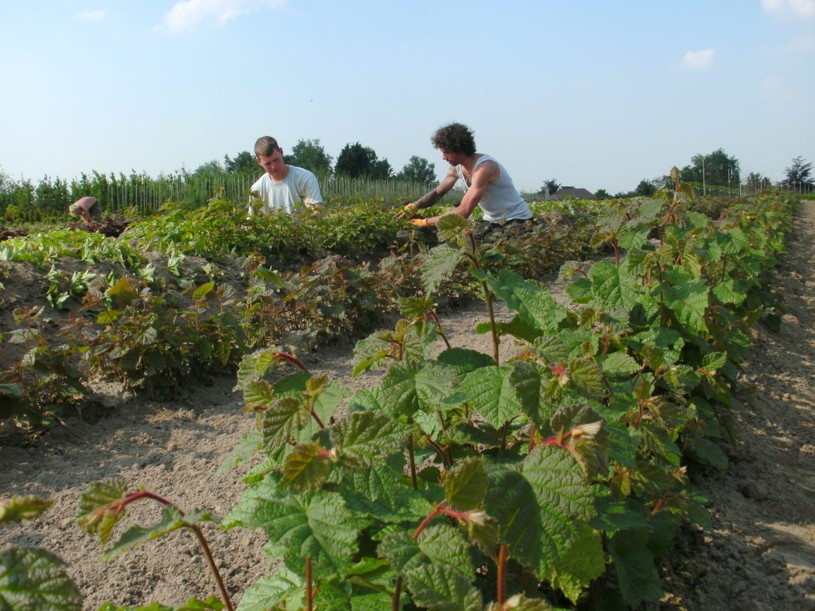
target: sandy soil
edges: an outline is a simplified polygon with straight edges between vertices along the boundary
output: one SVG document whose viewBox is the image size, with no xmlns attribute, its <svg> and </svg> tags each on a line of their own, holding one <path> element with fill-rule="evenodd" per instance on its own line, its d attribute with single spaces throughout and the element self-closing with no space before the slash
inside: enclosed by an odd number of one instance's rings
<svg viewBox="0 0 815 611">
<path fill-rule="evenodd" d="M 815 382 L 815 314 L 815 203 L 804 203 L 789 242 L 789 252 L 776 278 L 787 311 L 780 334 L 758 329 L 753 355 L 744 370 L 743 397 L 734 407 L 738 442 L 727 449 L 732 464 L 727 472 L 694 473 L 694 482 L 708 497 L 712 529 L 687 531 L 661 565 L 666 593 L 660 609 L 815 610 L 815 405 L 811 388 Z M 0 550 L 10 546 L 41 546 L 61 555 L 85 599 L 85 609 L 95 609 L 108 600 L 118 605 L 179 604 L 193 596 L 204 597 L 217 593 L 193 537 L 184 531 L 142 546 L 105 564 L 99 560 L 100 544 L 73 524 L 78 498 L 96 480 L 119 477 L 168 498 L 184 510 L 201 507 L 222 518 L 242 492 L 241 469 L 219 476 L 215 472 L 254 421 L 242 411 L 242 395 L 234 391 L 235 379 L 223 377 L 172 402 L 153 401 L 109 391 L 106 416 L 69 420 L 28 446 L 0 443 L 0 496 L 37 494 L 55 501 L 42 519 L 0 530 Z M 270 570 L 270 560 L 262 555 L 263 535 L 239 530 L 222 532 L 214 526 L 204 529 L 234 602 L 238 602 L 245 587 Z M 374 375 L 351 381 L 351 345 L 341 345 L 300 356 L 311 369 L 354 386 L 375 383 Z M 453 344 L 490 352 L 486 337 L 472 334 L 473 325 L 486 319 L 483 306 L 449 314 L 442 320 Z M 145 503 L 133 509 L 128 523 L 151 523 L 158 515 L 158 508 Z"/>
</svg>

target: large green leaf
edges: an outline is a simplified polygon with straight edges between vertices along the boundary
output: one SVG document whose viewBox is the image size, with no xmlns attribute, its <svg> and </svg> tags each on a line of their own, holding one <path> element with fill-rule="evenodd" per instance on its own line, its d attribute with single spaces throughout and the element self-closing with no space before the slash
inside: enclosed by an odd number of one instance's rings
<svg viewBox="0 0 815 611">
<path fill-rule="evenodd" d="M 482 507 L 488 488 L 488 481 L 481 459 L 473 457 L 459 462 L 448 472 L 444 482 L 445 495 L 453 508 L 462 511 L 469 511 Z"/>
<path fill-rule="evenodd" d="M 553 332 L 558 329 L 559 324 L 567 315 L 567 311 L 555 301 L 550 292 L 544 287 L 525 280 L 517 274 L 508 270 L 502 270 L 497 277 L 489 274 L 484 275 L 484 279 L 488 281 L 491 288 L 499 298 L 505 302 L 510 309 L 517 312 L 525 321 L 543 331 Z"/>
<path fill-rule="evenodd" d="M 331 466 L 329 457 L 325 455 L 319 442 L 298 444 L 286 457 L 281 482 L 295 490 L 315 490 L 321 487 L 329 475 Z"/>
<path fill-rule="evenodd" d="M 602 371 L 605 375 L 612 377 L 627 377 L 641 369 L 640 364 L 630 355 L 623 352 L 613 352 L 604 357 L 600 363 Z"/>
<path fill-rule="evenodd" d="M 572 603 L 576 603 L 581 595 L 588 587 L 594 579 L 602 575 L 605 569 L 605 556 L 600 535 L 588 525 L 583 525 L 578 536 L 569 547 L 564 554 L 555 559 L 541 577 L 562 591 Z"/>
<path fill-rule="evenodd" d="M 359 412 L 342 419 L 332 430 L 332 439 L 341 458 L 358 465 L 371 466 L 390 455 L 402 452 L 408 437 L 412 433 L 413 427 L 396 421 L 382 413 L 372 412 Z"/>
<path fill-rule="evenodd" d="M 566 547 L 570 546 L 582 523 L 587 522 L 594 514 L 593 497 L 590 487 L 585 481 L 579 464 L 570 454 L 558 448 L 548 447 L 539 447 L 527 456 L 522 468 L 523 475 L 530 484 L 535 495 L 541 521 L 542 533 L 541 541 L 550 542 L 560 555 Z M 540 567 L 548 563 L 549 559 L 541 557 Z"/>
<path fill-rule="evenodd" d="M 515 386 L 512 382 L 511 375 L 514 370 L 511 366 L 481 368 L 465 376 L 461 388 L 466 394 L 473 408 L 493 427 L 499 428 L 509 421 L 517 417 L 523 413 L 523 407 L 519 399 Z"/>
<path fill-rule="evenodd" d="M 736 279 L 731 278 L 718 284 L 711 290 L 715 297 L 722 303 L 735 306 L 740 306 L 747 297 L 747 293 L 741 285 Z"/>
<path fill-rule="evenodd" d="M 416 386 L 416 378 L 421 366 L 417 363 L 400 363 L 393 364 L 379 386 L 377 394 L 379 403 L 389 415 L 395 418 L 402 417 L 412 417 L 419 409 L 419 401 Z"/>
<path fill-rule="evenodd" d="M 659 575 L 654 563 L 653 554 L 647 549 L 648 534 L 645 528 L 637 530 L 625 530 L 617 533 L 609 540 L 609 550 L 615 569 L 621 593 L 629 608 L 637 608 L 642 602 L 656 602 L 662 595 Z"/>
<path fill-rule="evenodd" d="M 628 311 L 632 309 L 638 302 L 643 291 L 638 277 L 623 264 L 619 265 L 609 261 L 599 261 L 592 266 L 588 275 L 592 282 L 592 292 L 597 303 L 606 309 L 610 309 L 620 307 Z"/>
<path fill-rule="evenodd" d="M 566 371 L 568 375 L 569 385 L 580 394 L 590 399 L 603 399 L 606 390 L 603 384 L 603 376 L 600 367 L 595 359 L 591 357 L 579 357 L 571 360 L 568 364 Z"/>
<path fill-rule="evenodd" d="M 738 255 L 749 247 L 749 241 L 747 237 L 740 228 L 736 227 L 716 234 L 716 239 L 723 253 L 727 255 Z"/>
<path fill-rule="evenodd" d="M 482 611 L 482 598 L 479 592 L 460 571 L 448 566 L 422 565 L 407 573 L 408 587 L 417 605 L 438 611 Z"/>
<path fill-rule="evenodd" d="M 310 417 L 298 399 L 291 397 L 283 397 L 274 400 L 267 410 L 263 413 L 261 421 L 261 429 L 264 449 L 270 452 L 276 451 L 282 446 L 291 444 L 297 441 L 300 432 Z"/>
<path fill-rule="evenodd" d="M 490 486 L 485 507 L 489 516 L 495 519 L 498 525 L 500 541 L 508 545 L 512 557 L 539 574 L 571 546 L 581 527 L 594 513 L 592 492 L 579 465 L 566 450 L 545 446 L 537 448 L 526 457 L 521 471 L 492 464 L 487 470 Z"/>
<path fill-rule="evenodd" d="M 661 287 L 661 291 L 665 299 L 665 305 L 673 311 L 678 321 L 696 333 L 703 334 L 707 333 L 707 326 L 704 318 L 705 312 L 709 304 L 709 290 L 704 280 L 682 280 L 677 283 Z"/>
<path fill-rule="evenodd" d="M 386 534 L 378 548 L 378 554 L 389 561 L 390 565 L 396 573 L 405 574 L 422 565 L 431 564 L 449 567 L 470 578 L 473 573 L 468 545 L 461 532 L 450 526 L 442 524 L 433 524 L 424 529 L 416 540 L 410 532 L 402 530 L 392 531 Z"/>
<path fill-rule="evenodd" d="M 441 363 L 430 361 L 425 364 L 416 376 L 416 390 L 421 408 L 426 411 L 438 409 L 443 401 L 453 394 L 459 384 L 459 377 L 454 367 Z"/>
<path fill-rule="evenodd" d="M 570 351 L 562 336 L 560 335 L 551 335 L 543 336 L 535 340 L 534 345 L 535 353 L 542 357 L 544 361 L 547 365 L 552 365 L 564 363 L 569 359 Z"/>
<path fill-rule="evenodd" d="M 245 591 L 238 606 L 238 611 L 266 611 L 277 606 L 290 607 L 296 609 L 302 608 L 305 600 L 305 586 L 302 577 L 284 566 L 282 566 L 269 575 L 262 577 Z"/>
<path fill-rule="evenodd" d="M 355 512 L 375 517 L 384 522 L 400 522 L 407 521 L 418 522 L 432 510 L 431 501 L 406 483 L 403 471 L 404 462 L 400 456 L 393 456 L 384 461 L 379 461 L 370 467 L 343 473 L 339 486 L 339 491 L 344 497 L 349 508 Z M 441 494 L 436 495 L 440 500 Z"/>
<path fill-rule="evenodd" d="M 357 550 L 357 539 L 359 531 L 365 524 L 364 520 L 352 513 L 339 495 L 323 491 L 298 494 L 286 493 L 278 490 L 272 477 L 246 491 L 238 503 L 222 522 L 224 529 L 239 526 L 247 528 L 264 528 L 269 540 L 267 547 L 268 554 L 287 558 L 287 564 L 294 570 L 305 572 L 305 558 L 311 557 L 315 567 L 322 575 L 339 574 L 350 565 Z"/>
<path fill-rule="evenodd" d="M 477 369 L 494 365 L 493 359 L 488 355 L 480 351 L 462 348 L 445 349 L 436 360 L 440 363 L 448 365 L 454 368 L 459 376 L 462 377 L 466 374 Z"/>
<path fill-rule="evenodd" d="M 425 287 L 428 293 L 434 293 L 443 282 L 452 276 L 452 274 L 463 257 L 462 251 L 447 244 L 442 244 L 435 247 L 428 252 L 425 260 L 422 266 L 422 279 Z"/>
<path fill-rule="evenodd" d="M 0 553 L 0 609 L 79 611 L 82 607 L 82 598 L 76 586 L 66 574 L 64 562 L 50 552 L 36 548 L 13 548 Z"/>
</svg>

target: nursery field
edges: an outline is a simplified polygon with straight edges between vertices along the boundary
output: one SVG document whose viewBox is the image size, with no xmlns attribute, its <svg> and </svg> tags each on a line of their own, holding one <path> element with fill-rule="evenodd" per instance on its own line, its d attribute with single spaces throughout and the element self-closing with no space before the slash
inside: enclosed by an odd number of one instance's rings
<svg viewBox="0 0 815 611">
<path fill-rule="evenodd" d="M 0 364 L 0 465 L 0 608 L 32 596 L 33 608 L 114 608 L 156 604 L 219 609 L 225 597 L 238 608 L 389 609 L 815 609 L 815 324 L 815 203 L 802 201 L 787 222 L 775 203 L 705 204 L 692 211 L 678 192 L 660 201 L 611 204 L 612 211 L 539 210 L 539 226 L 529 236 L 476 247 L 466 226 L 451 222 L 439 233 L 413 233 L 387 212 L 359 209 L 297 225 L 249 227 L 218 202 L 198 217 L 186 211 L 129 227 L 122 236 L 75 244 L 77 232 L 10 238 L 3 252 Z M 16 594 L 11 577 L 37 572 L 7 550 L 37 547 L 57 554 L 75 591 L 55 572 L 42 579 L 39 594 Z M 201 528 L 227 595 L 220 593 L 191 528 Z M 102 543 L 97 521 L 113 530 Z M 118 525 L 109 509 L 127 507 Z M 768 239 L 757 228 L 767 221 Z"/>
</svg>

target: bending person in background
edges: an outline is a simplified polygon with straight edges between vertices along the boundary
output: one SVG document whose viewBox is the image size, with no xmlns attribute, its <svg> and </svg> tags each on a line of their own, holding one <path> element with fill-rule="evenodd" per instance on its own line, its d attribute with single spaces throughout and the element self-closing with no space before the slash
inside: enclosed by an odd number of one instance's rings
<svg viewBox="0 0 815 611">
<path fill-rule="evenodd" d="M 481 239 L 508 226 L 517 225 L 517 229 L 524 229 L 532 225 L 532 214 L 526 202 L 515 187 L 511 178 L 503 166 L 491 156 L 477 152 L 473 132 L 464 124 L 452 123 L 437 130 L 431 139 L 433 146 L 442 152 L 442 157 L 451 166 L 446 176 L 437 187 L 417 200 L 406 205 L 402 213 L 409 218 L 415 215 L 416 210 L 434 205 L 461 180 L 465 186 L 465 192 L 461 202 L 454 208 L 436 217 L 413 219 L 413 223 L 420 227 L 435 226 L 442 215 L 457 214 L 468 219 L 477 206 L 481 208 L 483 215 L 474 232 L 477 239 Z"/>
<path fill-rule="evenodd" d="M 102 219 L 101 205 L 97 199 L 93 197 L 86 196 L 81 198 L 69 206 L 68 211 L 71 216 L 80 217 L 85 224 L 90 224 L 94 221 L 98 222 Z"/>
<path fill-rule="evenodd" d="M 259 202 L 260 212 L 283 211 L 289 214 L 304 206 L 312 207 L 322 205 L 322 198 L 317 178 L 312 172 L 299 167 L 288 165 L 284 162 L 282 150 L 275 139 L 266 135 L 256 140 L 255 153 L 258 163 L 265 171 L 264 175 L 252 185 L 249 209 L 249 216 L 256 214 Z"/>
</svg>

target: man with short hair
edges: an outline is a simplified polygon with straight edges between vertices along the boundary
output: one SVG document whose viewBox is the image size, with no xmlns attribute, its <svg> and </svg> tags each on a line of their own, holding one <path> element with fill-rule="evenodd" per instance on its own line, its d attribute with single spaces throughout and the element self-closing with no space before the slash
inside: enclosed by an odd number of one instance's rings
<svg viewBox="0 0 815 611">
<path fill-rule="evenodd" d="M 283 152 L 275 139 L 265 135 L 257 140 L 255 146 L 255 153 L 258 163 L 265 171 L 264 175 L 252 185 L 249 209 L 249 216 L 253 215 L 258 202 L 262 202 L 261 212 L 282 211 L 290 214 L 304 206 L 313 207 L 322 205 L 322 197 L 316 176 L 306 169 L 286 164 L 283 158 Z"/>
<path fill-rule="evenodd" d="M 435 226 L 440 217 L 450 214 L 457 214 L 468 219 L 477 206 L 481 208 L 483 216 L 474 233 L 479 239 L 508 225 L 532 225 L 532 214 L 526 202 L 515 187 L 510 176 L 503 166 L 491 156 L 476 152 L 475 140 L 472 130 L 460 123 L 452 123 L 437 130 L 431 139 L 432 145 L 442 152 L 442 158 L 451 165 L 447 174 L 437 187 L 414 202 L 407 204 L 401 213 L 412 218 L 416 210 L 434 205 L 462 179 L 466 187 L 464 195 L 458 206 L 436 217 L 414 219 L 413 223 L 421 227 Z"/>
</svg>

